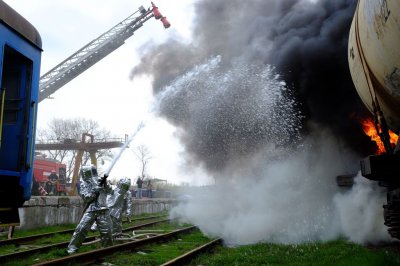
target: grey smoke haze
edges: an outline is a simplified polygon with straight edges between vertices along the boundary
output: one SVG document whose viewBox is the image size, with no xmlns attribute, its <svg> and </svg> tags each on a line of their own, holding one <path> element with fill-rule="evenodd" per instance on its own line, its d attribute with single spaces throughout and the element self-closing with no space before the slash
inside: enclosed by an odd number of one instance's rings
<svg viewBox="0 0 400 266">
<path fill-rule="evenodd" d="M 341 191 L 331 179 L 344 171 L 346 160 L 353 160 L 349 155 L 344 157 L 340 145 L 331 136 L 329 131 L 322 130 L 306 139 L 301 147 L 283 158 L 275 159 L 269 151 L 252 158 L 252 162 L 238 170 L 221 173 L 215 186 L 190 190 L 186 189 L 182 192 L 190 195 L 187 200 L 174 207 L 170 213 L 170 217 L 181 221 L 195 224 L 206 234 L 213 237 L 222 237 L 227 245 L 241 245 L 261 242 L 294 243 L 331 240 L 341 236 L 358 243 L 370 243 L 376 241 L 389 241 L 390 237 L 383 225 L 383 212 L 382 203 L 385 197 L 384 189 L 360 176 L 355 179 L 356 185 L 350 190 Z"/>
<path fill-rule="evenodd" d="M 357 171 L 359 156 L 368 153 L 372 148 L 371 142 L 364 134 L 356 118 L 365 117 L 367 113 L 355 91 L 347 64 L 347 40 L 357 0 L 320 0 L 315 3 L 305 0 L 229 0 L 198 0 L 195 5 L 195 25 L 192 42 L 188 44 L 172 39 L 144 51 L 139 65 L 132 70 L 132 77 L 147 73 L 154 77 L 154 93 L 158 99 L 157 112 L 179 129 L 179 137 L 185 147 L 187 161 L 202 166 L 216 179 L 216 185 L 193 194 L 189 201 L 178 206 L 171 212 L 171 216 L 198 225 L 206 234 L 223 237 L 229 244 L 243 244 L 267 241 L 290 243 L 331 239 L 343 235 L 354 241 L 360 242 L 389 239 L 383 224 L 382 212 L 383 194 L 373 183 L 364 184 L 359 177 L 357 184 L 350 192 L 340 192 L 336 185 L 336 175 Z M 352 227 L 355 220 L 359 223 L 357 228 Z"/>
</svg>

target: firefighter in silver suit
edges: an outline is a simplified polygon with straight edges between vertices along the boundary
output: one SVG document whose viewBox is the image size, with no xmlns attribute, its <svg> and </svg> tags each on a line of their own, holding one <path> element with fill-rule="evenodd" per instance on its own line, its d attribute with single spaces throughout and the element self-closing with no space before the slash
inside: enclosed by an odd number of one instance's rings
<svg viewBox="0 0 400 266">
<path fill-rule="evenodd" d="M 100 233 L 101 243 L 103 247 L 112 245 L 112 226 L 107 205 L 107 195 L 112 192 L 112 189 L 106 180 L 107 176 L 101 177 L 98 176 L 96 167 L 92 166 L 83 166 L 80 171 L 81 177 L 80 194 L 86 204 L 84 213 L 71 239 L 67 249 L 67 253 L 71 254 L 76 252 L 82 244 L 92 224 L 96 222 Z"/>
<path fill-rule="evenodd" d="M 132 196 L 129 190 L 132 181 L 128 178 L 124 177 L 118 181 L 117 185 L 113 192 L 109 196 L 107 200 L 110 211 L 110 216 L 112 221 L 113 229 L 113 235 L 116 236 L 120 235 L 122 232 L 122 218 L 124 215 L 128 217 L 128 220 L 131 215 L 132 207 Z"/>
</svg>

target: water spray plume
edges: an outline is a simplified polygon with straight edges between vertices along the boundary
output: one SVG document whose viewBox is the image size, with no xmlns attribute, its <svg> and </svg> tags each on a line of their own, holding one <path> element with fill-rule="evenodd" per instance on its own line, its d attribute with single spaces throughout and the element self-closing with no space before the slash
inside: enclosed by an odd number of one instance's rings
<svg viewBox="0 0 400 266">
<path fill-rule="evenodd" d="M 116 163 L 120 158 L 123 153 L 128 146 L 135 137 L 140 130 L 144 128 L 145 124 L 143 121 L 141 121 L 134 132 L 131 134 L 124 144 L 120 149 L 117 155 L 115 156 L 107 169 L 104 174 L 108 176 Z"/>
<path fill-rule="evenodd" d="M 255 63 L 251 63 L 238 59 L 228 68 L 224 67 L 222 56 L 215 56 L 196 66 L 183 75 L 179 77 L 157 95 L 158 102 L 156 112 L 167 119 L 172 124 L 183 129 L 180 136 L 192 161 L 202 161 L 207 170 L 213 172 L 222 170 L 234 161 L 238 162 L 244 160 L 267 145 L 282 148 L 286 145 L 291 145 L 298 141 L 302 114 L 298 111 L 297 104 L 293 99 L 291 91 L 276 73 L 272 66 Z"/>
</svg>

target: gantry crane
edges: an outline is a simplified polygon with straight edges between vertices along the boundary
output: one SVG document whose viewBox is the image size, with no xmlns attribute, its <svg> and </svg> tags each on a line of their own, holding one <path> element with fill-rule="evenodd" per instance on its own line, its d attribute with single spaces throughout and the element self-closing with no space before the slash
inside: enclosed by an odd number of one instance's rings
<svg viewBox="0 0 400 266">
<path fill-rule="evenodd" d="M 126 136 L 125 140 L 117 139 L 110 140 L 104 139 L 95 141 L 94 136 L 88 133 L 83 133 L 80 143 L 75 140 L 64 140 L 63 142 L 45 143 L 37 143 L 35 146 L 35 150 L 77 150 L 77 154 L 75 158 L 75 161 L 72 178 L 70 195 L 76 195 L 76 184 L 79 177 L 79 170 L 82 163 L 82 158 L 85 151 L 89 153 L 92 165 L 97 165 L 97 161 L 96 154 L 98 150 L 116 148 L 122 147 L 126 141 Z"/>
<path fill-rule="evenodd" d="M 160 20 L 165 28 L 169 28 L 170 24 L 166 18 L 160 12 L 153 2 L 151 2 L 151 7 L 146 10 L 142 5 L 137 11 L 121 22 L 97 38 L 86 45 L 49 71 L 40 78 L 39 87 L 39 102 L 47 98 L 64 85 L 79 75 L 123 44 L 127 39 L 133 35 L 136 30 L 143 26 L 143 23 L 153 17 Z"/>
</svg>

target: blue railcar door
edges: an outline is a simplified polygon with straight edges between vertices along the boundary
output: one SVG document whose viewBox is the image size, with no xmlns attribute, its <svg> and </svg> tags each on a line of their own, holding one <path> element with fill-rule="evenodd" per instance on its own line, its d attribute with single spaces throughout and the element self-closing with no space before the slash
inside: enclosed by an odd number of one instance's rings
<svg viewBox="0 0 400 266">
<path fill-rule="evenodd" d="M 32 69 L 32 62 L 27 58 L 9 46 L 5 45 L 3 51 L 2 73 L 1 78 L 0 120 L 1 126 L 0 159 L 0 169 L 20 172 L 24 172 L 27 153 L 26 152 L 29 139 L 28 137 L 30 108 Z"/>
</svg>

